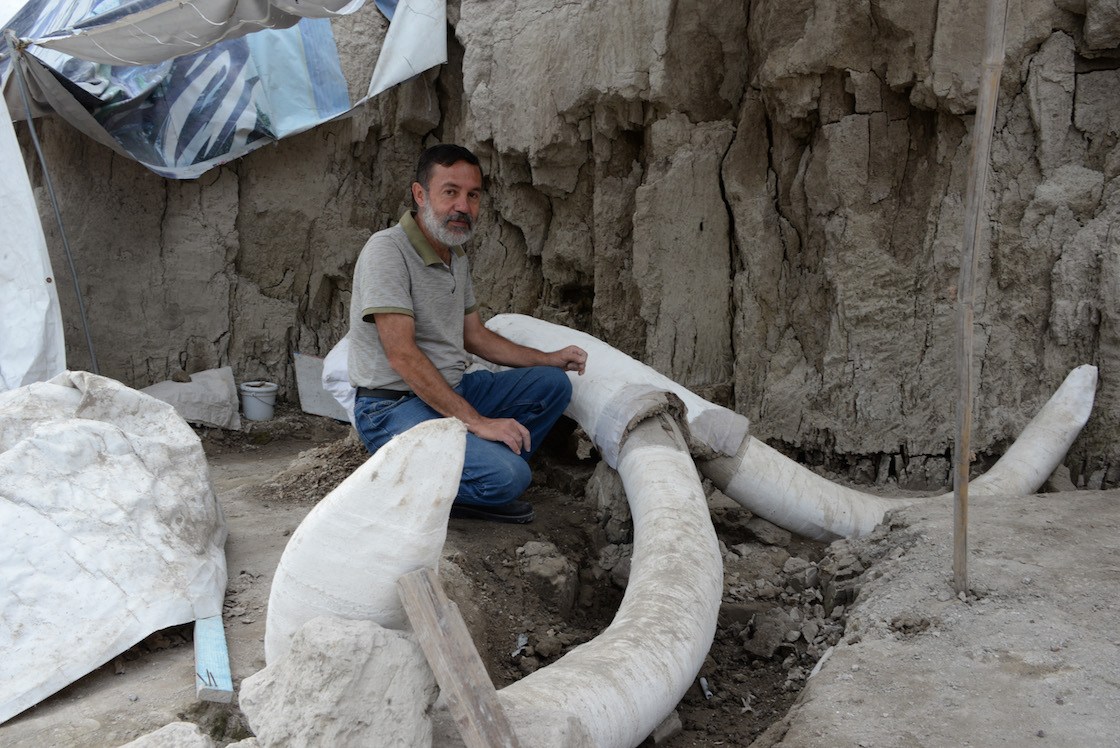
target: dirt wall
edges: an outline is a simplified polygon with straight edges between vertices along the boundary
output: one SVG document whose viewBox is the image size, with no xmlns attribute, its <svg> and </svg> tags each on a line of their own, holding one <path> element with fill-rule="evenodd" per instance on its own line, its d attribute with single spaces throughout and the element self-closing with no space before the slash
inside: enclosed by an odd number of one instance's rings
<svg viewBox="0 0 1120 748">
<path fill-rule="evenodd" d="M 807 462 L 823 462 L 855 477 L 921 487 L 947 481 L 954 428 L 956 301 L 966 171 L 984 28 L 982 5 L 954 0 L 778 0 L 575 3 L 547 0 L 452 1 L 450 63 L 385 95 L 353 119 L 318 128 L 184 183 L 160 179 L 54 121 L 42 132 L 74 249 L 103 372 L 142 387 L 184 365 L 190 371 L 231 363 L 239 377 L 280 380 L 294 398 L 291 352 L 324 353 L 345 331 L 351 268 L 365 238 L 404 211 L 415 156 L 424 143 L 453 139 L 477 149 L 489 178 L 489 195 L 471 256 L 483 312 L 521 311 L 586 329 L 710 397 L 728 402 L 752 419 L 755 434 Z M 1089 362 L 1102 369 L 1097 409 L 1068 461 L 1075 479 L 1091 486 L 1120 484 L 1117 255 L 1120 251 L 1120 42 L 1117 0 L 1026 0 L 1011 3 L 1008 37 L 977 286 L 975 363 L 978 380 L 973 446 L 982 455 L 1000 453 L 1074 365 Z M 72 368 L 88 365 L 62 257 L 56 256 Z M 342 50 L 384 30 L 369 15 L 343 33 Z"/>
</svg>

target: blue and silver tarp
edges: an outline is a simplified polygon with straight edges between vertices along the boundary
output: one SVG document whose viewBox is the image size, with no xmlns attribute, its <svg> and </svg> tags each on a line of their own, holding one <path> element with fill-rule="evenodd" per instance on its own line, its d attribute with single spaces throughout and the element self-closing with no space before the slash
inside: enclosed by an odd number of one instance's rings
<svg viewBox="0 0 1120 748">
<path fill-rule="evenodd" d="M 167 178 L 192 178 L 262 146 L 343 115 L 376 94 L 446 60 L 446 0 L 400 0 L 381 9 L 394 14 L 365 98 L 352 103 L 328 17 L 356 11 L 364 0 L 190 0 L 137 0 L 125 4 L 110 0 L 31 0 L 7 24 L 16 34 L 21 53 L 0 58 L 0 81 L 10 75 L 12 63 L 19 63 L 33 93 L 32 115 L 53 111 L 96 140 Z M 22 103 L 14 102 L 9 81 L 9 107 L 15 117 L 23 114 Z M 3 42 L 0 53 L 11 52 Z"/>
</svg>

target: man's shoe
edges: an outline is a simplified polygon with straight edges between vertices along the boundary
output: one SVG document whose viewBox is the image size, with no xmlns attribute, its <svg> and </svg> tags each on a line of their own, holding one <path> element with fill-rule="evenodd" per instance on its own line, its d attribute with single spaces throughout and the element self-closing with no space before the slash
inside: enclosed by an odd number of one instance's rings
<svg viewBox="0 0 1120 748">
<path fill-rule="evenodd" d="M 451 506 L 450 518 L 472 519 L 497 522 L 521 524 L 531 522 L 535 517 L 534 509 L 530 503 L 518 500 L 514 500 L 505 504 L 499 505 L 470 505 L 456 502 Z"/>
</svg>

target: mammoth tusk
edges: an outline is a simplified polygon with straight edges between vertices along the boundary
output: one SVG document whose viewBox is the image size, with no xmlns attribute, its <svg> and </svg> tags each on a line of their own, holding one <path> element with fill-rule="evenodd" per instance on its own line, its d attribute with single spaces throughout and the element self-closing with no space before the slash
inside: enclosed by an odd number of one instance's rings
<svg viewBox="0 0 1120 748">
<path fill-rule="evenodd" d="M 589 352 L 585 377 L 569 376 L 573 383 L 573 397 L 568 412 L 585 429 L 609 463 L 612 450 L 609 423 L 602 416 L 613 394 L 633 382 L 645 382 L 678 394 L 688 408 L 688 423 L 693 437 L 722 456 L 701 461 L 699 467 L 722 491 L 753 513 L 784 528 L 815 539 L 824 540 L 868 534 L 881 520 L 886 511 L 913 500 L 882 498 L 828 481 L 746 434 L 746 418 L 704 400 L 646 366 L 590 335 L 521 315 L 494 316 L 487 325 L 516 342 L 541 348 L 562 347 L 575 342 Z M 972 495 L 1027 494 L 1036 491 L 1059 464 L 1090 415 L 1097 381 L 1097 367 L 1087 365 L 1076 368 L 992 469 L 969 485 Z"/>
<path fill-rule="evenodd" d="M 629 582 L 615 619 L 598 637 L 499 692 L 503 703 L 512 709 L 538 709 L 544 704 L 577 717 L 592 738 L 591 744 L 603 748 L 629 748 L 642 742 L 677 705 L 698 673 L 713 640 L 722 593 L 722 560 L 699 477 L 678 424 L 663 414 L 640 421 L 627 435 L 619 453 L 618 470 L 626 491 L 634 523 L 634 541 Z"/>
<path fill-rule="evenodd" d="M 436 568 L 446 536 L 449 509 L 458 489 L 465 453 L 466 427 L 456 419 L 439 419 L 420 424 L 391 440 L 321 501 L 296 529 L 282 555 L 271 588 L 266 624 L 265 661 L 272 664 L 289 650 L 291 638 L 303 624 L 319 615 L 374 621 L 387 628 L 405 629 L 408 622 L 394 585 L 397 577 L 423 567 Z"/>
<path fill-rule="evenodd" d="M 548 349 L 578 343 L 589 352 L 585 376 L 570 375 L 574 394 L 568 411 L 582 426 L 623 481 L 635 526 L 629 585 L 615 619 L 597 638 L 499 692 L 505 706 L 523 711 L 548 707 L 576 718 L 596 747 L 631 748 L 645 739 L 680 700 L 700 668 L 714 636 L 722 592 L 722 558 L 685 431 L 720 457 L 703 460 L 701 467 L 726 493 L 756 514 L 809 537 L 824 538 L 864 534 L 881 521 L 884 511 L 898 503 L 833 484 L 749 436 L 747 418 L 707 401 L 590 335 L 518 315 L 499 315 L 486 324 L 513 341 Z M 465 428 L 455 420 L 425 422 L 393 440 L 321 502 L 299 528 L 282 557 L 271 592 L 266 637 L 266 659 L 282 656 L 295 629 L 317 614 L 369 619 L 395 629 L 407 625 L 394 583 L 402 574 L 422 566 L 435 567 L 446 533 L 446 521 L 462 469 Z M 1096 368 L 1087 366 L 1076 369 L 987 476 L 974 481 L 974 493 L 1030 493 L 1051 473 L 1089 416 L 1096 384 Z M 665 414 L 683 403 L 688 421 L 682 424 Z"/>
<path fill-rule="evenodd" d="M 909 504 L 907 499 L 887 499 L 862 492 L 827 480 L 753 437 L 748 437 L 737 455 L 703 461 L 700 465 L 705 474 L 720 490 L 755 514 L 774 524 L 801 535 L 819 540 L 833 540 L 839 537 L 857 537 L 868 533 L 881 522 L 887 510 Z"/>
<path fill-rule="evenodd" d="M 878 524 L 887 510 L 912 503 L 913 499 L 885 499 L 832 483 L 750 436 L 737 456 L 704 461 L 700 468 L 719 488 L 756 514 L 791 531 L 820 540 L 866 535 Z M 1074 369 L 1055 393 L 995 465 L 987 473 L 969 482 L 969 492 L 973 496 L 1033 494 L 1057 467 L 1089 417 L 1094 398 L 1097 376 L 1096 366 L 1084 365 Z M 933 498 L 944 499 L 953 496 L 950 492 Z"/>
<path fill-rule="evenodd" d="M 665 411 L 684 410 L 666 394 L 631 388 L 632 400 L 616 401 L 617 415 L 628 424 L 618 456 L 618 467 L 631 507 L 635 536 L 629 585 L 615 619 L 598 637 L 499 693 L 508 707 L 537 713 L 542 705 L 575 718 L 598 747 L 631 748 L 646 738 L 680 700 L 700 669 L 713 640 L 722 593 L 722 560 L 698 474 L 679 426 Z M 451 419 L 426 422 L 395 438 L 321 501 L 298 528 L 283 555 L 272 586 L 266 630 L 266 660 L 273 664 L 287 652 L 292 635 L 307 621 L 320 615 L 373 620 L 388 628 L 408 628 L 395 586 L 398 577 L 421 566 L 435 567 L 446 535 L 447 516 L 462 470 L 465 426 Z M 556 736 L 541 734 L 524 744 L 550 745 Z"/>
</svg>

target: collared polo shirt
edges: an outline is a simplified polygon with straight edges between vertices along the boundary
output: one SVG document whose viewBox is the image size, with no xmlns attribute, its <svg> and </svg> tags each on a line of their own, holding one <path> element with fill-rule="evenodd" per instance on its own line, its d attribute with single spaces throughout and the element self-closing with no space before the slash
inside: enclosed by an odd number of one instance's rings
<svg viewBox="0 0 1120 748">
<path fill-rule="evenodd" d="M 450 265 L 445 264 L 423 235 L 411 213 L 405 213 L 397 225 L 374 234 L 361 251 L 355 268 L 350 310 L 350 345 L 348 363 L 351 384 L 360 387 L 408 390 L 408 386 L 390 365 L 377 332 L 374 315 L 381 313 L 406 314 L 414 318 L 417 345 L 453 388 L 458 384 L 467 365 L 467 356 L 463 343 L 464 317 L 477 309 L 467 257 L 460 247 L 453 247 Z"/>
</svg>

